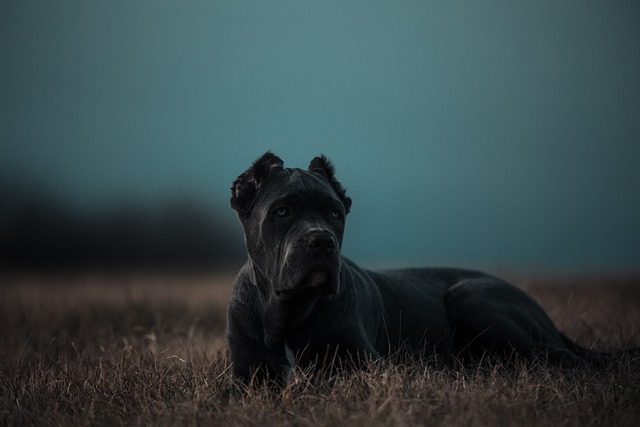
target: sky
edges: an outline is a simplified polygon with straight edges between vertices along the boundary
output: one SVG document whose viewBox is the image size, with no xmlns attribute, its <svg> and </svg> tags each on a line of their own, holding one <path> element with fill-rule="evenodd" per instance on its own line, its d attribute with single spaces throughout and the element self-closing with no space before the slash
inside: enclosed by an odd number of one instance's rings
<svg viewBox="0 0 640 427">
<path fill-rule="evenodd" d="M 640 266 L 640 5 L 635 1 L 455 1 L 368 0 L 200 1 L 132 0 L 88 1 L 0 0 L 0 178 L 3 188 L 21 189 L 24 184 L 44 187 L 76 209 L 103 209 L 127 198 L 150 202 L 177 194 L 190 194 L 217 206 L 221 219 L 241 231 L 228 204 L 230 182 L 264 151 L 273 150 L 291 167 L 306 167 L 311 158 L 323 152 L 335 163 L 338 177 L 354 201 L 343 248 L 344 254 L 368 266 L 446 265 L 570 272 L 639 272 Z"/>
</svg>

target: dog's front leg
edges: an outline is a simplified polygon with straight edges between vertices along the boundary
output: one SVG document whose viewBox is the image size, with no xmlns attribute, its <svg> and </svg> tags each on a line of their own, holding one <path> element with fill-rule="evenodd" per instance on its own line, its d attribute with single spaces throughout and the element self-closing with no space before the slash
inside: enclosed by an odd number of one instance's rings
<svg viewBox="0 0 640 427">
<path fill-rule="evenodd" d="M 277 315 L 275 307 L 270 308 L 269 304 L 262 313 L 247 310 L 247 307 L 231 303 L 228 308 L 228 327 L 227 334 L 229 346 L 229 355 L 232 366 L 232 376 L 246 383 L 261 383 L 265 381 L 285 382 L 291 369 L 292 362 L 287 355 L 283 333 L 281 327 L 281 319 Z"/>
<path fill-rule="evenodd" d="M 267 348 L 275 352 L 285 348 L 285 341 L 284 334 L 286 323 L 290 308 L 290 302 L 273 296 L 265 306 L 262 318 L 263 328 L 264 342 Z"/>
</svg>

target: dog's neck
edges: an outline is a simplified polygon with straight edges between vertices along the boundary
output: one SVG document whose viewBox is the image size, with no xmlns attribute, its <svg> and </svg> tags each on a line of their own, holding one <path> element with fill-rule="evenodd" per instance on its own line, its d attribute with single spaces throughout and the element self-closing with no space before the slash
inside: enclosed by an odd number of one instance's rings
<svg viewBox="0 0 640 427">
<path fill-rule="evenodd" d="M 267 279 L 267 275 L 263 273 L 256 263 L 255 264 L 251 258 L 252 257 L 248 257 L 246 270 L 248 274 L 250 282 L 258 289 L 261 302 L 264 305 L 270 301 L 275 295 L 273 285 L 270 280 Z"/>
<path fill-rule="evenodd" d="M 264 310 L 263 313 L 263 329 L 265 345 L 269 348 L 279 348 L 285 344 L 287 331 L 300 325 L 310 315 L 314 308 L 319 297 L 311 292 L 287 295 L 285 296 L 276 294 L 272 281 L 268 280 L 263 272 L 249 259 L 247 265 L 247 271 L 250 281 L 258 290 L 259 298 Z"/>
</svg>

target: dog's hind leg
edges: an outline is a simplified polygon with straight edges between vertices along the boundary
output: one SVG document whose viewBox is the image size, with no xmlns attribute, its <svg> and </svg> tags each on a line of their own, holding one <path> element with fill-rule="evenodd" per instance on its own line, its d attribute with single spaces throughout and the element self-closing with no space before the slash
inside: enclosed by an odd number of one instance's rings
<svg viewBox="0 0 640 427">
<path fill-rule="evenodd" d="M 497 355 L 508 355 L 514 352 L 526 358 L 546 357 L 551 364 L 582 364 L 581 358 L 567 347 L 561 335 L 551 320 L 539 304 L 523 291 L 510 283 L 494 277 L 488 276 L 460 281 L 446 291 L 444 302 L 454 334 L 454 353 L 475 355 L 487 351 Z"/>
</svg>

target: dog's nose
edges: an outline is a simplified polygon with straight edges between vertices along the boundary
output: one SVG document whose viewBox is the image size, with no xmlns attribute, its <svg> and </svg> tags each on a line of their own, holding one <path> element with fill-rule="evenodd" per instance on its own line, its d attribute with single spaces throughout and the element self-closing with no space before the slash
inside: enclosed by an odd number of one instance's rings
<svg viewBox="0 0 640 427">
<path fill-rule="evenodd" d="M 307 237 L 307 244 L 309 248 L 313 251 L 317 253 L 324 253 L 330 255 L 334 254 L 337 246 L 334 237 L 330 233 L 323 231 L 312 231 Z"/>
</svg>

